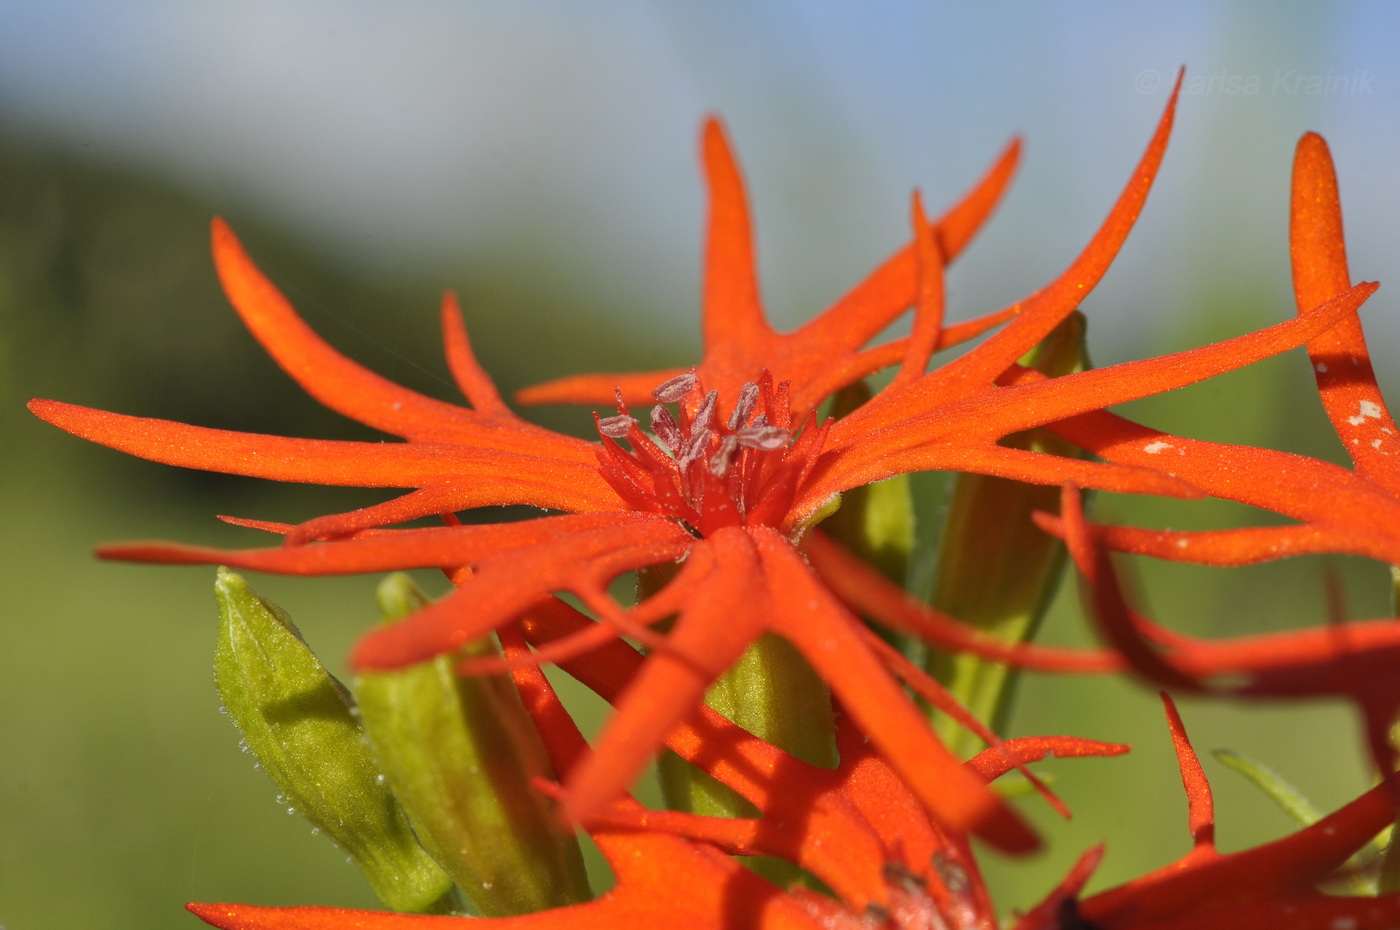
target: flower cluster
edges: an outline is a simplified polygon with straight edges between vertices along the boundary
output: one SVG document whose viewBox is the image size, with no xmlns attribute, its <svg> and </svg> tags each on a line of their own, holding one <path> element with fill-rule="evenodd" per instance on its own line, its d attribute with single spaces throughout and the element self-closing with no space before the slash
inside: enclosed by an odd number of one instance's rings
<svg viewBox="0 0 1400 930">
<path fill-rule="evenodd" d="M 278 545 L 229 551 L 158 542 L 105 546 L 104 557 L 313 575 L 441 569 L 454 587 L 435 602 L 394 581 L 384 599 L 387 622 L 366 634 L 352 654 L 354 696 L 323 672 L 286 617 L 222 571 L 219 685 L 231 713 L 279 786 L 358 861 L 392 912 L 190 904 L 204 921 L 222 928 L 457 927 L 466 902 L 499 927 L 990 928 L 1003 925 L 974 855 L 973 837 L 1013 854 L 1035 849 L 1039 838 L 992 782 L 1017 770 L 1055 806 L 1060 803 L 1026 766 L 1048 756 L 1118 755 L 1128 747 L 1071 736 L 1004 737 L 974 692 L 1010 693 L 1006 674 L 972 686 L 945 661 L 1082 674 L 1132 673 L 1169 690 L 1240 698 L 1342 695 L 1358 705 L 1382 780 L 1374 790 L 1280 841 L 1229 856 L 1215 850 L 1211 793 L 1170 697 L 1163 696 L 1189 802 L 1193 850 L 1178 862 L 1108 892 L 1082 895 L 1102 850 L 1090 850 L 1018 929 L 1400 926 L 1400 897 L 1385 877 L 1353 897 L 1318 890 L 1396 816 L 1391 735 L 1400 693 L 1386 665 L 1400 650 L 1400 628 L 1390 619 L 1214 643 L 1183 636 L 1134 613 L 1117 583 L 1110 550 L 1224 566 L 1311 552 L 1346 552 L 1400 565 L 1400 437 L 1377 388 L 1356 311 L 1377 287 L 1349 281 L 1332 163 L 1319 136 L 1303 137 L 1294 167 L 1291 241 L 1298 315 L 1269 328 L 1186 352 L 1090 370 L 1079 352 L 1077 307 L 1103 277 L 1143 208 L 1171 132 L 1176 93 L 1105 223 L 1061 276 L 1017 303 L 960 325 L 944 322 L 944 274 L 995 209 L 1020 157 L 1013 143 L 965 197 L 932 222 L 914 195 L 911 242 L 830 308 L 790 334 L 773 331 L 760 303 L 746 191 L 722 127 L 706 123 L 701 154 L 710 193 L 702 305 L 703 356 L 691 369 L 570 377 L 522 391 L 520 402 L 594 404 L 595 442 L 549 432 L 513 412 L 476 360 L 454 297 L 441 305 L 447 364 L 468 405 L 453 405 L 394 385 L 336 352 L 299 318 L 222 222 L 213 223 L 214 263 L 232 306 L 275 361 L 320 403 L 402 441 L 379 443 L 284 438 L 197 427 L 35 399 L 34 414 L 77 436 L 164 464 L 277 480 L 402 490 L 383 503 L 294 525 L 224 518 L 281 537 Z M 1164 434 L 1105 411 L 1112 405 L 1174 389 L 1306 345 L 1325 407 L 1356 467 Z M 966 518 L 948 523 L 943 549 L 978 553 L 976 572 L 1038 579 L 992 592 L 1024 621 L 1013 636 L 977 610 L 918 599 L 903 587 L 896 528 L 909 516 L 902 475 L 928 469 L 964 473 Z M 1295 519 L 1294 524 L 1192 534 L 1089 524 L 1085 518 L 1079 489 L 1242 501 Z M 1029 642 L 1057 553 L 988 528 L 1035 523 L 1064 544 L 1092 594 L 1089 610 L 1106 648 L 1074 650 Z M 556 664 L 616 708 L 590 744 L 541 672 Z M 578 859 L 577 829 L 593 837 L 617 884 L 595 898 Z M 643 808 L 627 790 L 660 752 L 666 809 Z M 547 514 L 513 523 L 462 522 L 461 513 L 504 504 L 531 504 Z M 965 759 L 934 721 L 948 721 L 986 746 Z M 987 336 L 954 360 L 931 368 L 935 352 Z M 891 323 L 912 312 L 910 336 L 876 342 Z M 622 597 L 616 581 L 635 575 L 637 597 Z M 871 556 L 894 537 L 895 559 Z M 865 380 L 890 368 L 878 391 Z"/>
</svg>

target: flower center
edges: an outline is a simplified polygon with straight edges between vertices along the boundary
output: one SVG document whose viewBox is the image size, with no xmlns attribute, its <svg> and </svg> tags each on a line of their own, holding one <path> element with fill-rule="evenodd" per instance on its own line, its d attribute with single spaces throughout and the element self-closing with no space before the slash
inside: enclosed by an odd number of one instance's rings
<svg viewBox="0 0 1400 930">
<path fill-rule="evenodd" d="M 757 381 L 743 384 L 727 419 L 720 419 L 718 391 L 705 392 L 696 373 L 682 374 L 659 385 L 652 393 L 657 403 L 650 411 L 649 422 L 653 437 L 648 438 L 618 393 L 617 415 L 595 419 L 602 442 L 599 471 L 624 500 L 636 508 L 674 517 L 695 535 L 706 536 L 723 527 L 753 523 L 777 525 L 788 510 L 798 483 L 808 470 L 821 441 L 794 443 L 790 419 L 788 382 L 776 385 L 766 369 Z M 630 452 L 620 444 L 626 439 Z"/>
</svg>

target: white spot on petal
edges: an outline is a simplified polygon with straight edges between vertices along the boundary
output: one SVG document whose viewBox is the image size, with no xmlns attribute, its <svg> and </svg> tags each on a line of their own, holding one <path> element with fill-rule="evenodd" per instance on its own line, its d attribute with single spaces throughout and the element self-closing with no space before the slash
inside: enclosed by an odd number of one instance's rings
<svg viewBox="0 0 1400 930">
<path fill-rule="evenodd" d="M 1326 363 L 1319 362 L 1315 364 L 1315 370 L 1320 373 L 1326 373 L 1328 370 Z"/>
<path fill-rule="evenodd" d="M 1157 454 L 1173 447 L 1170 444 L 1160 440 L 1156 440 L 1148 444 L 1144 448 L 1144 452 L 1151 454 Z"/>
<path fill-rule="evenodd" d="M 1355 426 L 1361 425 L 1368 418 L 1380 418 L 1383 413 L 1382 408 L 1377 404 L 1371 401 L 1365 400 L 1359 401 L 1359 411 L 1357 415 L 1348 418 L 1348 423 Z"/>
</svg>

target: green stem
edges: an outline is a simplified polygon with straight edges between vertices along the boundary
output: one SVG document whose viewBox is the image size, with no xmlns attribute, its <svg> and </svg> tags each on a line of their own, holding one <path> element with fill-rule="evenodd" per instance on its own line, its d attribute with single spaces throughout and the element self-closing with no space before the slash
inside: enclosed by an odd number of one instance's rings
<svg viewBox="0 0 1400 930">
<path fill-rule="evenodd" d="M 939 551 L 933 605 L 982 630 L 1010 642 L 1025 642 L 1034 636 L 1055 591 L 1065 563 L 1064 544 L 1036 528 L 1030 519 L 1035 510 L 1058 513 L 1059 489 L 977 474 L 961 474 L 955 481 Z M 1016 668 L 972 655 L 930 652 L 925 663 L 926 670 L 945 685 L 977 718 L 986 722 L 995 732 L 1004 733 L 1018 676 Z M 1084 320 L 1076 311 L 1021 361 L 1054 377 L 1088 368 L 1083 349 Z M 1044 429 L 1036 429 L 1004 438 L 1001 445 L 1064 456 L 1084 454 Z M 967 757 L 981 747 L 976 737 L 945 715 L 931 710 L 938 733 L 954 753 Z"/>
</svg>

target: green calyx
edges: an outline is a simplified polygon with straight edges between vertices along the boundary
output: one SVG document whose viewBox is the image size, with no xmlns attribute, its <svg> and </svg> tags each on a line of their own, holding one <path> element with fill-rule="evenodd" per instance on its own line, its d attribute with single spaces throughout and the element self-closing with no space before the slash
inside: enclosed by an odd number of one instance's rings
<svg viewBox="0 0 1400 930">
<path fill-rule="evenodd" d="M 577 903 L 592 898 L 576 837 L 560 828 L 550 804 L 531 784 L 532 778 L 555 780 L 542 743 L 508 674 L 463 676 L 456 673 L 453 658 L 443 657 L 398 671 L 361 674 L 355 681 L 363 727 L 389 783 L 423 843 L 485 916 L 514 915 Z M 426 604 L 428 599 L 405 574 L 388 576 L 379 588 L 380 607 L 387 621 L 397 620 Z M 469 651 L 472 658 L 500 655 L 494 643 L 482 642 Z"/>
<path fill-rule="evenodd" d="M 440 913 L 451 910 L 452 880 L 419 845 L 408 819 L 385 783 L 365 739 L 349 693 L 317 660 L 286 613 L 251 590 L 240 576 L 220 567 L 215 587 L 220 616 L 214 675 L 225 708 L 262 767 L 274 781 L 286 802 L 345 852 L 364 873 L 375 893 L 387 907 L 401 912 Z"/>
</svg>

